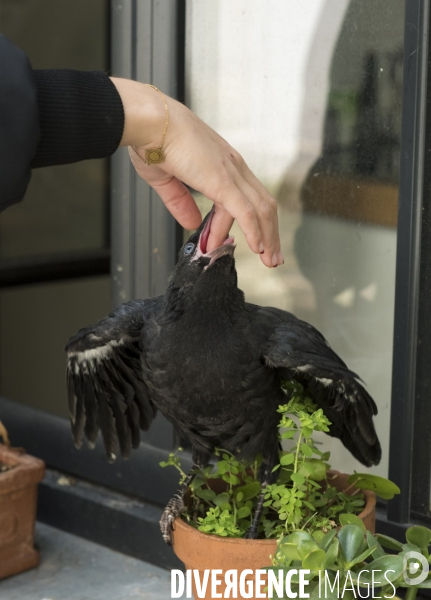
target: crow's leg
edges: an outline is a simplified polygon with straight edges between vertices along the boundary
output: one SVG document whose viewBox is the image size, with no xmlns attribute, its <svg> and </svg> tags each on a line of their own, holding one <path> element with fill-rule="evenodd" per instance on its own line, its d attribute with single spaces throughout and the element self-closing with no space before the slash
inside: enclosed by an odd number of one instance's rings
<svg viewBox="0 0 431 600">
<path fill-rule="evenodd" d="M 192 468 L 176 493 L 168 503 L 163 513 L 159 523 L 164 540 L 168 545 L 172 545 L 172 536 L 173 524 L 175 520 L 184 509 L 184 497 L 187 489 L 195 477 L 196 471 L 208 464 L 210 457 L 210 453 L 206 454 L 193 452 L 193 457 L 194 463 Z"/>
<path fill-rule="evenodd" d="M 188 487 L 194 478 L 195 474 L 194 470 L 198 468 L 198 466 L 194 464 L 191 470 L 184 480 L 177 492 L 169 501 L 163 513 L 159 522 L 164 541 L 169 545 L 172 545 L 172 536 L 173 524 L 175 520 L 184 509 L 184 496 Z"/>
<path fill-rule="evenodd" d="M 267 484 L 263 482 L 262 489 L 259 496 L 257 506 L 255 512 L 253 516 L 252 522 L 244 536 L 245 539 L 256 539 L 258 534 L 258 529 L 260 522 L 263 510 L 263 505 L 265 497 L 265 488 Z"/>
<path fill-rule="evenodd" d="M 261 483 L 261 491 L 259 495 L 255 512 L 250 526 L 244 536 L 245 539 L 256 539 L 258 534 L 258 529 L 262 515 L 265 498 L 265 489 L 267 485 L 273 483 L 277 478 L 277 473 L 273 471 L 273 467 L 279 462 L 279 453 L 277 437 L 274 435 L 275 444 L 271 443 L 267 448 L 267 452 L 263 459 L 259 472 L 259 479 Z"/>
</svg>

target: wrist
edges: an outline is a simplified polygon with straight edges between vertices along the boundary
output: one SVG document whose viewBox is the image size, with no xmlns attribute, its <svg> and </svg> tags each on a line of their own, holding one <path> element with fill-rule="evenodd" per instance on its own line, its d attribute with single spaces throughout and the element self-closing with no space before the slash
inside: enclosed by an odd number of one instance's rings
<svg viewBox="0 0 431 600">
<path fill-rule="evenodd" d="M 165 109 L 159 93 L 151 87 L 142 83 L 126 79 L 111 77 L 111 80 L 117 89 L 123 103 L 125 119 L 124 128 L 120 146 L 132 146 L 148 148 L 159 145 L 165 123 Z"/>
</svg>

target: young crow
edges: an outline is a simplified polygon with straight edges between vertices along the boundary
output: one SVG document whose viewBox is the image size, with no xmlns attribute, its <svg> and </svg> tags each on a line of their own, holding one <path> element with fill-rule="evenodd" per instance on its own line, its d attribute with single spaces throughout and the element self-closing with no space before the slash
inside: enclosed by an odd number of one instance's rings
<svg viewBox="0 0 431 600">
<path fill-rule="evenodd" d="M 262 461 L 259 477 L 263 488 L 277 477 L 271 470 L 279 461 L 277 430 L 279 418 L 276 408 L 287 401 L 279 381 L 295 379 L 299 381 L 332 423 L 330 435 L 338 437 L 355 458 L 368 467 L 380 461 L 382 451 L 372 422 L 377 409 L 373 400 L 358 380 L 315 328 L 282 310 L 245 303 L 243 292 L 238 288 L 234 257 L 234 239 L 229 236 L 220 247 L 208 252 L 206 248 L 214 209 L 181 249 L 174 273 L 164 296 L 126 302 L 97 324 L 80 330 L 67 344 L 68 361 L 67 368 L 68 395 L 73 437 L 77 448 L 81 445 L 83 433 L 93 445 L 100 429 L 110 461 L 120 452 L 125 459 L 140 442 L 140 429 L 147 431 L 158 409 L 191 443 L 195 465 L 205 466 L 217 446 L 249 459 L 261 453 Z M 181 509 L 184 487 L 171 501 L 162 516 L 161 527 L 165 540 L 169 542 L 172 522 Z M 263 501 L 262 494 L 247 537 L 256 537 Z"/>
</svg>

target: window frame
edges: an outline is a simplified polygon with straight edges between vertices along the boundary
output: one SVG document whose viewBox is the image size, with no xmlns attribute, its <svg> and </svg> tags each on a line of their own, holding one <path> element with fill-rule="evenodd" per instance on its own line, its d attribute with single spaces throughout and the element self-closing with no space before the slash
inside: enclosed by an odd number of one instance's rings
<svg viewBox="0 0 431 600">
<path fill-rule="evenodd" d="M 431 255 L 427 256 L 423 250 L 430 232 L 425 220 L 425 194 L 429 189 L 429 176 L 426 169 L 429 159 L 431 101 L 428 82 L 430 63 L 429 35 L 430 31 L 430 0 L 411 2 L 407 0 L 405 16 L 403 90 L 399 200 L 399 211 L 397 233 L 397 248 L 391 414 L 390 435 L 389 478 L 399 485 L 402 493 L 388 503 L 387 516 L 388 523 L 403 524 L 419 517 L 417 501 L 413 501 L 413 486 L 426 496 L 429 505 L 430 489 L 430 464 L 429 447 L 430 441 L 421 436 L 431 417 L 430 406 L 421 401 L 421 390 L 424 382 L 418 381 L 418 367 L 421 368 L 427 347 L 418 345 L 419 326 L 424 326 L 424 298 L 420 288 L 424 285 L 426 267 L 430 266 Z"/>
</svg>

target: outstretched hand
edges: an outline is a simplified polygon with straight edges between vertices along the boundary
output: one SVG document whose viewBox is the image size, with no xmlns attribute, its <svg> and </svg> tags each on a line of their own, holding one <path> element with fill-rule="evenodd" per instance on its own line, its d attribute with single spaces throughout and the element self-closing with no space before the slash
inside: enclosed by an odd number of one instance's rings
<svg viewBox="0 0 431 600">
<path fill-rule="evenodd" d="M 131 147 L 135 147 L 140 156 L 144 157 L 145 150 L 160 145 L 165 122 L 165 108 L 160 94 L 149 86 L 125 79 L 111 78 L 121 96 L 125 112 L 125 126 L 120 146 L 128 146 L 132 162 L 139 175 L 153 187 L 176 220 L 187 229 L 196 229 L 201 223 L 200 211 L 186 185 L 200 192 L 215 204 L 216 209 L 207 246 L 208 251 L 222 244 L 236 219 L 252 251 L 260 254 L 262 262 L 269 268 L 284 263 L 280 247 L 276 201 L 250 170 L 241 155 L 213 130 L 182 104 L 165 95 L 169 111 L 169 122 L 163 146 L 165 161 L 156 165 L 147 166 Z"/>
</svg>

